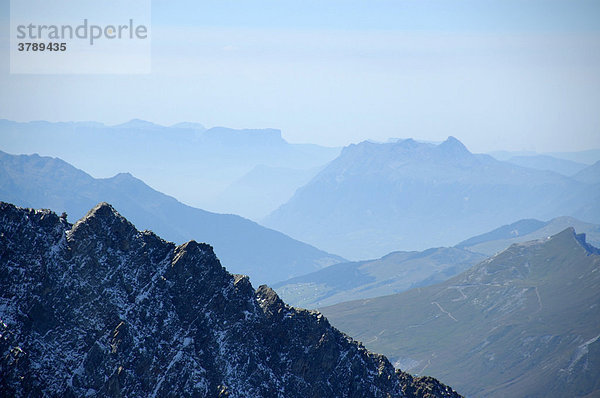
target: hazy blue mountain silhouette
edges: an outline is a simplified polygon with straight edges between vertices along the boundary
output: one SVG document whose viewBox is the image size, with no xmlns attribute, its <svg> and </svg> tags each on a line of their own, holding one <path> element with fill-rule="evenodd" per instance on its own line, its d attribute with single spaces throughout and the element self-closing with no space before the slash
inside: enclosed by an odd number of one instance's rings
<svg viewBox="0 0 600 398">
<path fill-rule="evenodd" d="M 494 151 L 487 153 L 498 160 L 507 161 L 515 157 L 526 157 L 549 156 L 556 159 L 560 159 L 582 164 L 589 165 L 594 163 L 600 159 L 600 149 L 591 149 L 587 150 L 584 150 L 572 152 L 552 152 L 538 153 L 534 151 L 508 151 L 504 150 Z"/>
<path fill-rule="evenodd" d="M 592 184 L 600 184 L 600 160 L 592 165 L 582 170 L 573 176 L 573 178 L 581 182 Z M 600 190 L 600 186 L 598 189 Z"/>
<path fill-rule="evenodd" d="M 255 220 L 260 220 L 276 209 L 291 198 L 297 189 L 307 183 L 319 172 L 321 168 L 301 169 L 295 169 L 258 165 L 249 172 L 234 182 L 217 196 L 216 202 L 210 206 L 216 211 L 231 212 Z"/>
<path fill-rule="evenodd" d="M 508 159 L 508 162 L 524 167 L 534 168 L 532 169 L 551 171 L 567 176 L 571 176 L 589 166 L 587 164 L 576 162 L 570 160 L 557 158 L 549 155 L 536 155 L 532 156 L 515 156 Z"/>
<path fill-rule="evenodd" d="M 0 151 L 0 200 L 23 206 L 38 208 L 48 208 L 59 213 L 66 211 L 70 220 L 77 220 L 98 202 L 104 201 L 112 203 L 140 229 L 149 229 L 173 241 L 180 243 L 192 239 L 211 243 L 225 265 L 233 272 L 250 275 L 254 283 L 269 283 L 314 271 L 328 265 L 343 261 L 340 257 L 326 253 L 307 244 L 295 240 L 281 233 L 261 226 L 251 221 L 235 215 L 218 214 L 187 206 L 170 197 L 155 190 L 128 173 L 122 173 L 106 179 L 96 179 L 60 159 L 30 155 L 10 155 Z"/>
<path fill-rule="evenodd" d="M 308 144 L 291 144 L 283 139 L 279 129 L 234 129 L 223 127 L 206 128 L 200 124 L 186 122 L 167 127 L 142 120 L 136 119 L 113 127 L 94 122 L 53 123 L 42 121 L 21 123 L 0 119 L 0 149 L 10 153 L 33 153 L 60 158 L 96 177 L 110 177 L 122 171 L 128 171 L 159 191 L 166 192 L 187 204 L 209 209 L 224 190 L 258 165 L 306 170 L 322 166 L 337 156 L 340 149 Z M 273 180 L 272 186 L 276 186 L 278 182 Z M 265 180 L 264 185 L 271 181 Z"/>
<path fill-rule="evenodd" d="M 375 258 L 396 250 L 420 250 L 432 247 L 453 245 L 460 241 L 518 219 L 532 218 L 545 219 L 566 215 L 592 222 L 600 222 L 600 208 L 597 204 L 598 191 L 595 187 L 552 172 L 535 170 L 496 160 L 488 155 L 471 154 L 460 141 L 450 136 L 446 141 L 438 145 L 417 142 L 409 139 L 394 143 L 380 143 L 364 142 L 344 148 L 341 154 L 307 184 L 298 190 L 292 199 L 266 218 L 264 223 L 289 235 L 353 259 Z"/>
</svg>

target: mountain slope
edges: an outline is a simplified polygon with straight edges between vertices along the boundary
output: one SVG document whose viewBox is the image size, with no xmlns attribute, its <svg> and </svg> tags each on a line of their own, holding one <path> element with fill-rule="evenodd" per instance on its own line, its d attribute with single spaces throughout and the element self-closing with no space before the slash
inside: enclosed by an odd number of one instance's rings
<svg viewBox="0 0 600 398">
<path fill-rule="evenodd" d="M 376 260 L 335 264 L 318 271 L 274 284 L 273 287 L 284 300 L 292 305 L 307 308 L 313 308 L 336 304 L 344 301 L 381 296 L 400 292 L 418 286 L 425 286 L 446 280 L 455 275 L 469 268 L 485 258 L 485 256 L 456 248 L 434 248 L 421 252 L 394 252 Z"/>
<path fill-rule="evenodd" d="M 514 157 L 535 157 L 540 156 L 544 157 L 547 156 L 561 160 L 565 160 L 576 163 L 589 165 L 597 162 L 600 158 L 600 149 L 590 149 L 592 150 L 587 150 L 572 152 L 557 152 L 537 153 L 533 151 L 497 151 L 489 152 L 488 154 L 499 160 L 506 161 Z"/>
<path fill-rule="evenodd" d="M 573 216 L 591 222 L 600 222 L 600 210 L 597 200 L 600 193 L 594 187 L 551 172 L 534 170 L 499 161 L 487 155 L 473 155 L 456 139 L 451 137 L 439 145 L 420 143 L 410 139 L 394 143 L 381 144 L 366 142 L 344 148 L 340 156 L 333 161 L 308 184 L 297 191 L 292 199 L 270 215 L 265 221 L 266 225 L 301 240 L 352 259 L 375 258 L 396 250 L 423 250 L 430 247 L 447 246 L 514 220 L 524 218 L 547 219 L 564 215 Z"/>
<path fill-rule="evenodd" d="M 458 276 L 440 284 L 374 299 L 344 303 L 321 309 L 332 323 L 365 343 L 367 347 L 385 353 L 398 367 L 419 373 L 426 372 L 449 382 L 469 396 L 478 397 L 526 396 L 531 397 L 572 397 L 597 396 L 600 392 L 600 252 L 585 243 L 585 238 L 571 228 L 544 240 L 516 244 Z"/>
<path fill-rule="evenodd" d="M 533 169 L 551 171 L 567 176 L 571 176 L 588 167 L 588 164 L 580 163 L 564 159 L 557 158 L 547 155 L 533 155 L 531 156 L 515 156 L 508 159 L 508 162 L 524 167 L 528 167 Z"/>
<path fill-rule="evenodd" d="M 180 246 L 163 241 L 151 232 L 140 232 L 108 204 L 99 204 L 73 226 L 49 211 L 22 209 L 0 202 L 0 365 L 0 391 L 9 396 L 61 396 L 154 397 L 158 396 L 271 397 L 458 397 L 451 389 L 430 378 L 415 379 L 394 369 L 384 356 L 371 353 L 332 327 L 321 314 L 287 307 L 266 285 L 254 290 L 246 277 L 231 275 L 222 267 L 209 245 L 190 242 Z"/>
<path fill-rule="evenodd" d="M 585 233 L 587 239 L 592 245 L 600 247 L 600 225 L 583 222 L 574 218 L 563 216 L 544 222 L 535 219 L 521 220 L 511 224 L 505 225 L 487 233 L 466 240 L 456 245 L 455 247 L 490 256 L 495 254 L 507 248 L 512 244 L 545 238 L 556 234 L 569 227 L 573 228 L 581 233 Z"/>
<path fill-rule="evenodd" d="M 296 190 L 307 183 L 320 170 L 317 168 L 302 170 L 259 165 L 233 183 L 220 193 L 215 203 L 210 206 L 217 211 L 228 211 L 257 221 L 263 218 L 291 198 Z"/>
<path fill-rule="evenodd" d="M 582 170 L 573 176 L 573 178 L 579 181 L 590 184 L 600 184 L 600 160 L 592 165 Z"/>
<path fill-rule="evenodd" d="M 321 166 L 338 156 L 340 149 L 313 145 L 291 144 L 284 140 L 279 129 L 233 129 L 222 127 L 205 128 L 199 124 L 185 123 L 167 127 L 136 119 L 116 126 L 108 126 L 100 123 L 84 122 L 53 123 L 42 121 L 21 123 L 0 119 L 0 149 L 10 153 L 36 153 L 47 156 L 58 157 L 96 177 L 108 177 L 123 171 L 130 172 L 157 190 L 168 193 L 184 203 L 210 210 L 219 194 L 231 184 L 259 164 L 297 169 L 309 169 Z"/>
<path fill-rule="evenodd" d="M 154 190 L 129 174 L 119 174 L 109 179 L 95 179 L 61 160 L 33 155 L 16 156 L 0 152 L 0 200 L 10 201 L 22 206 L 52 209 L 59 213 L 66 211 L 71 219 L 79 219 L 96 203 L 104 200 L 115 204 L 139 228 L 152 230 L 168 239 L 179 243 L 192 239 L 210 241 L 226 266 L 234 272 L 248 274 L 255 282 L 268 283 L 307 273 L 344 260 L 338 257 L 327 253 L 235 215 L 216 214 L 187 206 L 168 196 Z"/>
</svg>

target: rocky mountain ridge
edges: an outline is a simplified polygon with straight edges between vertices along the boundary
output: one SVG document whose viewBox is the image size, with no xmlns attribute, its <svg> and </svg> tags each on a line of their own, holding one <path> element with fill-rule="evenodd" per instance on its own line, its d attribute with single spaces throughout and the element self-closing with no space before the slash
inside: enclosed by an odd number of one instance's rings
<svg viewBox="0 0 600 398">
<path fill-rule="evenodd" d="M 148 231 L 139 231 L 108 204 L 101 203 L 73 225 L 50 211 L 25 209 L 0 201 L 0 391 L 9 396 L 119 396 L 278 397 L 458 397 L 454 391 L 429 377 L 415 378 L 394 368 L 385 357 L 367 351 L 363 346 L 332 327 L 321 314 L 286 306 L 267 285 L 254 290 L 247 277 L 229 274 L 222 266 L 209 245 L 191 241 L 177 247 Z"/>
</svg>

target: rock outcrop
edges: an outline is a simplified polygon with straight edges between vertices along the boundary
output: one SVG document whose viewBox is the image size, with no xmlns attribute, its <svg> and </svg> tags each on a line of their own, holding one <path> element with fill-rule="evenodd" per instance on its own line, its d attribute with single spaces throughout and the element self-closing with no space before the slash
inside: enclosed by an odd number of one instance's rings
<svg viewBox="0 0 600 398">
<path fill-rule="evenodd" d="M 164 241 L 151 232 L 138 230 L 106 203 L 99 204 L 73 226 L 49 210 L 30 210 L 0 202 L 0 396 L 67 396 L 153 397 L 161 396 L 221 397 L 457 397 L 457 392 L 431 378 L 415 378 L 394 368 L 385 357 L 369 352 L 360 344 L 331 326 L 321 313 L 288 307 L 267 285 L 254 290 L 246 276 L 229 274 L 222 266 L 209 245 L 192 241 L 180 246 Z"/>
</svg>

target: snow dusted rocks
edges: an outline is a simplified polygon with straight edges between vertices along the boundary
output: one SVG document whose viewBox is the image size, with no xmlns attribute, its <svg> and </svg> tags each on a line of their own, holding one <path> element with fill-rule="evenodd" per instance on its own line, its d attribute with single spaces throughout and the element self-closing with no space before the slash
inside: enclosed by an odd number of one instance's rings
<svg viewBox="0 0 600 398">
<path fill-rule="evenodd" d="M 140 232 L 106 203 L 99 204 L 74 226 L 50 211 L 24 209 L 0 202 L 0 396 L 60 396 L 161 397 L 165 396 L 216 397 L 456 397 L 456 392 L 431 378 L 415 378 L 394 369 L 385 357 L 368 352 L 362 345 L 332 327 L 320 313 L 288 307 L 269 287 L 261 286 L 255 291 L 246 276 L 230 275 L 221 265 L 209 245 L 191 241 L 178 247 L 146 231 Z"/>
</svg>

